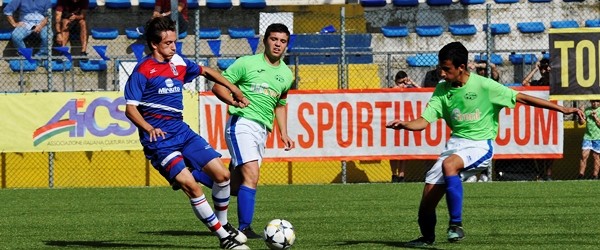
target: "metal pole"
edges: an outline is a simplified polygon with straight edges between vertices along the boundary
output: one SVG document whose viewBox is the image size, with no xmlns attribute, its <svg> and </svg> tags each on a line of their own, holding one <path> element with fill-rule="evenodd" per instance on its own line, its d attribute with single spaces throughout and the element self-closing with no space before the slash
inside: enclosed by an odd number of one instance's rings
<svg viewBox="0 0 600 250">
<path fill-rule="evenodd" d="M 179 40 L 179 25 L 178 14 L 179 16 L 178 9 L 178 1 L 176 0 L 172 0 L 170 1 L 171 9 L 171 19 L 176 22 L 176 28 L 177 40 Z"/>
<path fill-rule="evenodd" d="M 52 42 L 53 44 L 52 25 L 52 11 L 48 9 L 47 13 L 48 19 L 46 27 L 47 35 L 47 40 L 46 45 L 41 45 L 47 47 L 47 51 L 46 59 L 48 63 L 47 66 L 48 77 L 47 80 L 47 88 L 49 93 L 53 90 L 52 71 Z"/>
<path fill-rule="evenodd" d="M 490 4 L 486 4 L 486 23 L 487 23 L 485 32 L 486 34 L 486 56 L 487 54 L 486 67 L 487 77 L 490 78 L 492 77 L 491 66 L 492 47 L 492 43 L 493 39 L 491 33 L 491 26 L 490 28 L 491 22 L 491 6 Z"/>
<path fill-rule="evenodd" d="M 195 27 L 194 32 L 195 30 L 194 43 L 195 43 L 194 54 L 195 61 L 197 64 L 199 60 L 200 50 L 200 37 L 199 39 L 200 31 L 200 10 L 196 9 L 194 13 L 195 19 Z M 199 78 L 195 78 L 196 88 L 197 91 L 204 90 L 206 90 L 206 86 L 200 86 L 201 82 Z M 209 65 L 204 65 L 204 66 L 208 66 Z M 208 60 L 207 63 L 208 64 Z"/>
<path fill-rule="evenodd" d="M 54 186 L 54 152 L 49 152 L 48 157 L 49 168 L 48 177 L 48 182 L 49 188 L 53 188 Z"/>
<path fill-rule="evenodd" d="M 341 61 L 339 69 L 339 81 L 341 89 L 346 89 L 348 88 L 346 76 L 346 61 L 345 38 L 345 34 L 346 30 L 345 25 L 345 8 L 346 7 L 342 6 L 340 12 L 340 32 L 341 32 L 340 36 L 341 45 L 340 43 L 341 51 Z M 342 160 L 341 165 L 341 182 L 346 185 L 347 167 L 347 162 Z"/>
<path fill-rule="evenodd" d="M 388 53 L 386 55 L 386 71 L 387 77 L 386 88 L 392 86 L 394 86 L 394 83 L 391 82 L 395 80 L 394 78 L 395 77 L 391 75 L 391 55 L 392 54 Z"/>
</svg>

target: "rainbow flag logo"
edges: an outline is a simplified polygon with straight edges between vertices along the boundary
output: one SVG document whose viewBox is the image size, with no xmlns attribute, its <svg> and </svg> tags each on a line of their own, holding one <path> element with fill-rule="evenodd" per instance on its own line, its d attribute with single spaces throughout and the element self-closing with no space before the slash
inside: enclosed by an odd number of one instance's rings
<svg viewBox="0 0 600 250">
<path fill-rule="evenodd" d="M 74 130 L 76 125 L 76 120 L 70 120 L 64 119 L 66 120 L 60 120 L 56 123 L 48 124 L 39 128 L 35 130 L 33 134 L 34 146 L 36 146 L 57 134 L 65 132 Z"/>
</svg>

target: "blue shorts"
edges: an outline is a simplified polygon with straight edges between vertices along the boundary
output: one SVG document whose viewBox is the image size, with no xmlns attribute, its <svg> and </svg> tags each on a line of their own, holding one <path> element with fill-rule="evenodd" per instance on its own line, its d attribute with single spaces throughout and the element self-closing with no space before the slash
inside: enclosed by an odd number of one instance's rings
<svg viewBox="0 0 600 250">
<path fill-rule="evenodd" d="M 168 133 L 165 138 L 160 138 L 155 142 L 146 143 L 144 146 L 144 153 L 147 159 L 149 159 L 154 168 L 158 170 L 163 177 L 172 184 L 173 180 L 186 166 L 194 169 L 201 170 L 209 162 L 213 159 L 221 157 L 221 154 L 215 151 L 209 143 L 203 138 L 187 127 L 181 129 L 176 133 Z"/>
<path fill-rule="evenodd" d="M 582 150 L 592 150 L 597 153 L 600 153 L 600 140 L 588 140 L 584 139 L 582 143 Z"/>
</svg>

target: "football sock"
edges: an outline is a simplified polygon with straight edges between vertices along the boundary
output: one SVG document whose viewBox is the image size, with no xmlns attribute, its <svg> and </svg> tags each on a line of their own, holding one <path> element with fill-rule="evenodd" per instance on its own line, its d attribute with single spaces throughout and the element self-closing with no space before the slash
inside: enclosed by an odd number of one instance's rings
<svg viewBox="0 0 600 250">
<path fill-rule="evenodd" d="M 255 207 L 255 202 L 256 190 L 243 185 L 241 185 L 239 191 L 237 201 L 238 199 L 238 211 L 239 229 L 242 230 L 250 226 L 253 220 L 254 211 Z"/>
<path fill-rule="evenodd" d="M 423 212 L 419 211 L 418 220 L 419 227 L 421 232 L 422 236 L 428 239 L 428 240 L 435 241 L 435 228 L 437 221 L 437 219 L 435 211 L 432 213 Z"/>
<path fill-rule="evenodd" d="M 190 201 L 194 212 L 197 218 L 203 222 L 209 229 L 212 232 L 216 233 L 219 238 L 226 238 L 230 234 L 224 229 L 214 213 L 211 208 L 204 195 L 196 198 L 191 198 Z"/>
<path fill-rule="evenodd" d="M 220 183 L 214 183 L 212 189 L 212 196 L 215 213 L 219 221 L 224 225 L 228 223 L 228 207 L 230 200 L 230 180 Z"/>
<path fill-rule="evenodd" d="M 195 169 L 194 168 L 191 172 L 196 182 L 199 182 L 205 186 L 209 188 L 212 188 L 214 184 L 212 179 L 205 173 L 202 171 Z"/>
<path fill-rule="evenodd" d="M 446 197 L 447 205 L 450 217 L 450 224 L 454 224 L 459 225 L 462 223 L 462 214 L 463 192 L 463 188 L 461 180 L 457 174 L 453 176 L 448 176 L 444 177 L 446 184 Z"/>
</svg>

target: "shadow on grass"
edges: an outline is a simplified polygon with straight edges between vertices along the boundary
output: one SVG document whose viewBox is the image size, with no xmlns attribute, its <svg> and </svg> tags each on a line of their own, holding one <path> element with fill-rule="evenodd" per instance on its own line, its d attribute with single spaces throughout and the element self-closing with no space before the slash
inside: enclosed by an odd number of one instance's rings
<svg viewBox="0 0 600 250">
<path fill-rule="evenodd" d="M 375 245 L 381 245 L 389 247 L 394 247 L 412 249 L 439 249 L 431 246 L 425 247 L 416 247 L 404 246 L 409 242 L 387 241 L 361 241 L 357 240 L 355 241 L 349 241 L 337 242 L 336 244 L 339 246 L 350 246 L 366 244 Z"/>
<path fill-rule="evenodd" d="M 180 246 L 168 244 L 151 244 L 129 243 L 125 243 L 105 241 L 45 241 L 45 244 L 49 246 L 60 247 L 90 248 L 163 248 L 167 249 L 184 248 L 188 250 L 189 246 Z"/>
<path fill-rule="evenodd" d="M 172 230 L 167 230 L 165 231 L 151 231 L 139 232 L 142 234 L 154 235 L 165 236 L 215 236 L 213 233 L 205 231 L 192 231 Z"/>
</svg>

